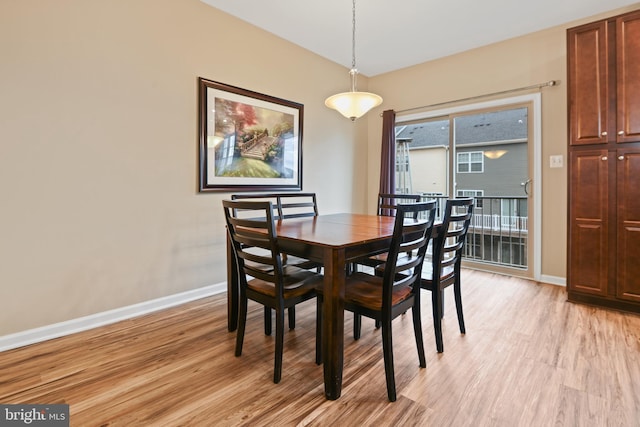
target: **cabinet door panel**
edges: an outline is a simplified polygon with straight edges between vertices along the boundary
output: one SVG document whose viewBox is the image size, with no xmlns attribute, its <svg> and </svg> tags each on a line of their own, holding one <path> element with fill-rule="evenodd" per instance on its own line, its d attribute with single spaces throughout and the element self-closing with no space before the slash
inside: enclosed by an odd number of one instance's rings
<svg viewBox="0 0 640 427">
<path fill-rule="evenodd" d="M 568 44 L 569 118 L 570 144 L 575 145 L 602 143 L 606 143 L 608 139 L 607 135 L 609 94 L 608 89 L 608 60 L 607 23 L 603 21 L 576 28 L 568 31 Z"/>
<path fill-rule="evenodd" d="M 640 173 L 640 150 L 618 150 L 617 167 L 617 200 L 618 204 L 617 249 L 617 298 L 640 302 Z"/>
<path fill-rule="evenodd" d="M 617 82 L 617 142 L 621 143 L 626 142 L 640 141 L 640 11 L 617 18 L 616 25 Z"/>
<path fill-rule="evenodd" d="M 611 161 L 608 157 L 608 150 L 572 151 L 570 161 L 571 172 L 569 192 L 570 236 L 569 243 L 569 276 L 568 285 L 570 290 L 605 296 L 607 296 L 609 263 L 608 224 L 608 166 Z"/>
</svg>

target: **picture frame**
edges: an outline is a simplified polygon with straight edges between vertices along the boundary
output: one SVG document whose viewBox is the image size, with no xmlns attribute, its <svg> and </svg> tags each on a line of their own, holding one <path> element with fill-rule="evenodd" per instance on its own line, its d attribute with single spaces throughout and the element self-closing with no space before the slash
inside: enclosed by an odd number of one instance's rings
<svg viewBox="0 0 640 427">
<path fill-rule="evenodd" d="M 302 153 L 303 105 L 298 103 L 199 77 L 199 192 L 283 191 L 300 191 L 302 187 Z"/>
</svg>

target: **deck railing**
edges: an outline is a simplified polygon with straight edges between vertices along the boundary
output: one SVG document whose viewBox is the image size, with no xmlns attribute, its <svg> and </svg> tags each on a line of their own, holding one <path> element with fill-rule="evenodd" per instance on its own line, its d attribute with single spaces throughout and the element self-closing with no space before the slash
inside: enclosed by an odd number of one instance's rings
<svg viewBox="0 0 640 427">
<path fill-rule="evenodd" d="M 528 260 L 527 252 L 528 236 L 527 197 L 474 197 L 474 213 L 465 244 L 464 257 L 475 262 L 485 263 L 526 269 Z M 442 220 L 445 210 L 445 206 L 448 195 L 423 194 L 423 201 L 436 199 L 438 201 L 437 216 L 436 220 Z"/>
</svg>

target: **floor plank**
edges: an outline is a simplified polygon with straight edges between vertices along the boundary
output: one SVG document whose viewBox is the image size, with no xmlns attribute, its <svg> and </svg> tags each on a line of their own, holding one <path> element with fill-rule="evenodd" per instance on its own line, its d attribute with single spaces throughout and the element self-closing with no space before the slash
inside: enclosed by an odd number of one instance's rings
<svg viewBox="0 0 640 427">
<path fill-rule="evenodd" d="M 544 426 L 640 426 L 640 316 L 601 309 L 567 302 L 564 288 L 495 274 L 464 270 L 463 295 L 467 335 L 459 334 L 452 292 L 447 292 L 443 325 L 444 353 L 436 354 L 429 294 L 423 290 L 423 323 L 428 368 L 419 369 L 410 314 L 394 320 L 394 351 L 398 401 L 387 402 L 380 332 L 364 318 L 361 340 L 352 341 L 352 315 L 345 315 L 345 362 L 342 397 L 335 402 L 324 399 L 321 367 L 314 364 L 315 302 L 309 301 L 298 307 L 296 330 L 286 332 L 282 383 L 272 384 L 273 338 L 263 335 L 262 308 L 251 303 L 243 355 L 234 358 L 235 334 L 226 331 L 226 297 L 219 295 L 86 332 L 0 353 L 0 403 L 69 403 L 72 425 L 84 426 L 323 425 Z"/>
</svg>

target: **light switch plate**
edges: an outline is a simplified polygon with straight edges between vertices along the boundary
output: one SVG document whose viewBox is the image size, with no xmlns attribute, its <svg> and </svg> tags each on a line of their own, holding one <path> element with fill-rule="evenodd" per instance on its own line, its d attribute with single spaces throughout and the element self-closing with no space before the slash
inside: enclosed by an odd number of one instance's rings
<svg viewBox="0 0 640 427">
<path fill-rule="evenodd" d="M 563 166 L 563 156 L 561 155 L 552 155 L 549 157 L 550 161 L 550 168 L 562 168 Z"/>
</svg>

